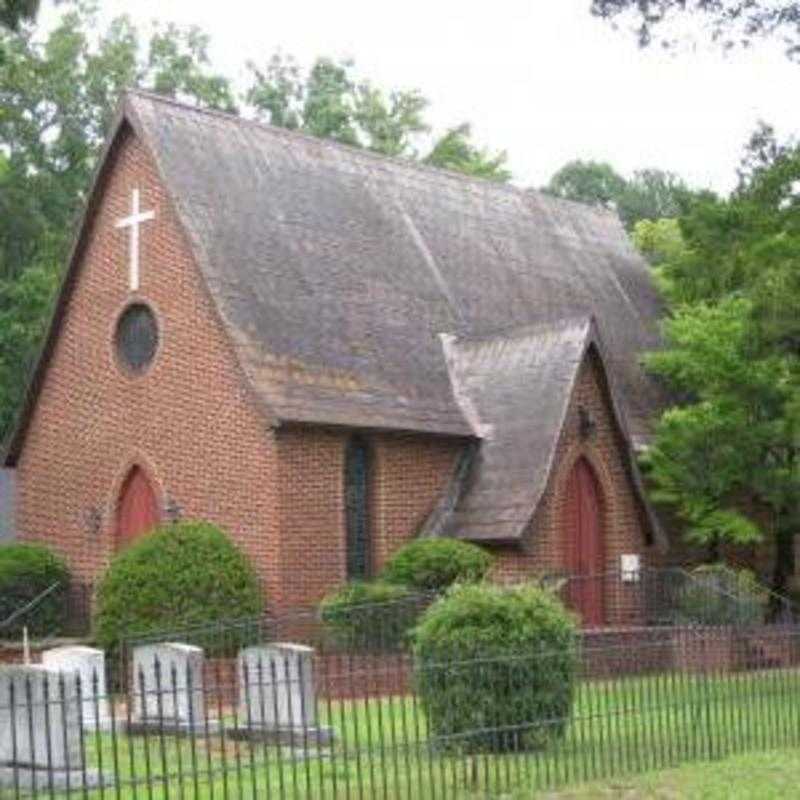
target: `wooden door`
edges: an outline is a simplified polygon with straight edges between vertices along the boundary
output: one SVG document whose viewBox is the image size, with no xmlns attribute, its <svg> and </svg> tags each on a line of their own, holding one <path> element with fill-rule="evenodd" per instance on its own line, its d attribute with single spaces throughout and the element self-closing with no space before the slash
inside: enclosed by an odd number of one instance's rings
<svg viewBox="0 0 800 800">
<path fill-rule="evenodd" d="M 118 504 L 117 533 L 116 547 L 121 549 L 127 546 L 137 538 L 152 529 L 159 521 L 159 513 L 156 498 L 150 483 L 143 471 L 138 467 L 134 467 L 129 474 L 122 487 Z"/>
<path fill-rule="evenodd" d="M 605 622 L 604 595 L 604 549 L 602 525 L 602 511 L 599 486 L 594 471 L 586 459 L 582 458 L 576 462 L 568 479 L 566 500 L 567 570 L 571 577 L 569 585 L 569 602 L 581 617 L 584 625 L 591 627 L 602 626 Z"/>
</svg>

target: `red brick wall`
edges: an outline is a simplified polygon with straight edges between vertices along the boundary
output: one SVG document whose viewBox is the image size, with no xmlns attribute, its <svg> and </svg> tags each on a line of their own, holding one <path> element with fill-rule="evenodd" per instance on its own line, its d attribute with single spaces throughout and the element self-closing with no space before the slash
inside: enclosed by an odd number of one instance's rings
<svg viewBox="0 0 800 800">
<path fill-rule="evenodd" d="M 276 436 L 280 468 L 279 494 L 282 535 L 281 572 L 283 589 L 279 602 L 285 609 L 307 605 L 320 599 L 328 589 L 344 581 L 345 571 L 344 501 L 344 457 L 347 435 L 343 432 L 304 428 L 287 428 L 279 431 Z"/>
<path fill-rule="evenodd" d="M 374 439 L 374 485 L 373 501 L 374 541 L 373 564 L 377 571 L 398 548 L 416 534 L 440 498 L 454 471 L 457 458 L 464 446 L 463 442 L 446 439 L 407 435 L 382 435 Z"/>
<path fill-rule="evenodd" d="M 46 541 L 65 556 L 77 579 L 89 579 L 103 568 L 113 553 L 118 491 L 131 465 L 140 464 L 150 478 L 161 507 L 169 496 L 182 508 L 185 516 L 209 519 L 223 526 L 254 561 L 270 594 L 278 593 L 278 509 L 276 497 L 276 453 L 271 434 L 261 415 L 255 411 L 213 307 L 194 264 L 173 208 L 145 149 L 129 134 L 121 140 L 101 189 L 102 195 L 80 262 L 77 279 L 18 465 L 18 527 L 24 539 Z M 115 321 L 133 298 L 150 302 L 159 320 L 161 337 L 155 361 L 146 373 L 133 378 L 118 365 L 112 343 Z M 140 188 L 142 210 L 155 209 L 156 218 L 141 227 L 141 289 L 132 296 L 128 289 L 128 232 L 115 229 L 114 222 L 130 213 L 131 191 Z M 88 518 L 93 508 L 100 512 L 100 529 L 94 532 Z"/>
<path fill-rule="evenodd" d="M 75 285 L 18 466 L 18 526 L 23 538 L 46 541 L 65 556 L 77 579 L 91 579 L 103 568 L 113 554 L 118 492 L 130 467 L 138 463 L 150 477 L 162 508 L 170 498 L 182 508 L 184 516 L 208 519 L 224 527 L 256 564 L 273 610 L 309 605 L 345 579 L 344 462 L 347 431 L 288 426 L 273 431 L 253 403 L 169 199 L 145 149 L 130 135 L 121 139 L 101 188 L 102 194 L 82 255 Z M 582 369 L 546 499 L 522 550 L 500 550 L 497 574 L 513 578 L 562 568 L 561 527 L 563 484 L 576 456 L 585 454 L 595 468 L 604 494 L 608 569 L 617 569 L 619 553 L 644 550 L 641 522 L 619 450 L 620 442 L 610 414 L 598 365 L 590 361 Z M 372 451 L 370 503 L 375 571 L 403 543 L 414 536 L 446 486 L 463 443 L 452 439 L 384 433 L 368 436 Z M 134 378 L 117 364 L 112 341 L 116 319 L 132 298 L 150 303 L 159 320 L 161 337 L 155 361 L 146 373 Z M 128 232 L 115 229 L 114 222 L 129 213 L 132 188 L 140 188 L 142 209 L 155 209 L 156 218 L 141 228 L 141 288 L 133 297 L 128 289 Z M 591 442 L 580 443 L 576 429 L 577 404 L 588 406 L 599 424 Z M 100 513 L 99 531 L 89 523 L 93 509 Z"/>
<path fill-rule="evenodd" d="M 314 603 L 333 587 L 346 581 L 346 544 L 344 482 L 344 467 L 348 433 L 311 428 L 290 427 L 278 430 L 277 437 L 279 457 L 282 534 L 283 605 L 288 608 Z M 373 547 L 371 558 L 374 573 L 379 571 L 386 559 L 405 542 L 412 539 L 437 501 L 453 471 L 456 457 L 463 445 L 457 441 L 412 435 L 377 433 L 364 436 L 369 445 L 371 457 L 371 480 L 369 490 L 369 510 Z"/>
<path fill-rule="evenodd" d="M 542 502 L 521 546 L 501 548 L 497 553 L 496 576 L 503 580 L 517 580 L 527 576 L 563 572 L 567 564 L 567 539 L 564 534 L 566 482 L 572 468 L 578 458 L 585 457 L 592 466 L 601 489 L 606 571 L 618 572 L 620 555 L 624 553 L 641 553 L 648 561 L 653 551 L 646 545 L 642 515 L 624 459 L 624 444 L 614 421 L 602 368 L 596 356 L 590 353 L 580 371 L 569 407 L 566 424 L 557 447 L 553 470 Z M 609 622 L 634 624 L 638 622 L 639 608 L 633 601 L 637 593 L 609 580 L 606 595 L 606 609 Z M 578 409 L 581 405 L 587 409 L 596 424 L 596 430 L 588 440 L 582 440 L 579 434 Z"/>
</svg>

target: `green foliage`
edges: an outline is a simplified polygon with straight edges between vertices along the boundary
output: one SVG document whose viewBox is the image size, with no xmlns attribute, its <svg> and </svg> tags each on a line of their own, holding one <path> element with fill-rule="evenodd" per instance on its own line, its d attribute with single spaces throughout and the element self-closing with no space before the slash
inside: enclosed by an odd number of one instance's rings
<svg viewBox="0 0 800 800">
<path fill-rule="evenodd" d="M 599 162 L 576 160 L 565 165 L 554 174 L 544 191 L 555 196 L 592 205 L 610 206 L 615 203 L 625 189 L 625 179 L 616 172 L 611 165 Z"/>
<path fill-rule="evenodd" d="M 631 239 L 634 245 L 653 267 L 657 267 L 665 261 L 672 261 L 681 256 L 686 247 L 682 237 L 678 220 L 673 218 L 661 218 L 659 219 L 642 219 L 636 222 L 631 232 Z"/>
<path fill-rule="evenodd" d="M 578 664 L 576 622 L 551 592 L 533 585 L 505 588 L 487 584 L 458 585 L 426 611 L 414 633 L 415 674 L 420 700 L 430 725 L 442 748 L 466 751 L 516 751 L 528 747 L 540 747 L 563 736 L 572 707 Z"/>
<path fill-rule="evenodd" d="M 677 407 L 667 410 L 657 426 L 655 440 L 646 460 L 656 499 L 671 505 L 686 524 L 686 537 L 715 551 L 719 542 L 750 543 L 771 534 L 777 547 L 772 586 L 780 593 L 793 569 L 792 537 L 800 522 L 800 316 L 797 312 L 800 302 L 800 202 L 796 185 L 800 177 L 800 149 L 775 143 L 769 129 L 761 127 L 751 139 L 740 173 L 740 185 L 730 198 L 722 199 L 707 194 L 694 198 L 679 221 L 682 246 L 667 253 L 659 268 L 661 286 L 672 313 L 664 324 L 664 349 L 647 357 L 647 365 L 673 391 Z"/>
<path fill-rule="evenodd" d="M 472 582 L 479 581 L 485 577 L 491 567 L 492 559 L 488 552 L 473 544 L 452 539 L 440 538 L 416 539 L 400 548 L 385 565 L 380 578 L 389 583 L 405 585 L 421 591 L 440 591 L 457 582 Z"/>
<path fill-rule="evenodd" d="M 332 635 L 336 644 L 348 651 L 373 652 L 384 652 L 402 649 L 407 643 L 409 630 L 415 623 L 426 602 L 426 598 L 414 593 L 407 587 L 382 581 L 353 581 L 335 590 L 323 599 L 320 608 L 321 618 Z"/>
<path fill-rule="evenodd" d="M 764 623 L 767 608 L 768 594 L 748 569 L 734 570 L 722 564 L 711 564 L 698 567 L 691 571 L 689 580 L 679 591 L 676 599 L 677 621 L 681 624 L 716 625 L 754 625 Z"/>
<path fill-rule="evenodd" d="M 44 546 L 24 543 L 14 543 L 0 546 L 0 624 L 6 620 L 56 583 L 59 587 L 48 595 L 28 613 L 23 614 L 8 626 L 0 628 L 0 639 L 21 638 L 23 626 L 27 626 L 30 636 L 53 636 L 62 632 L 65 621 L 64 616 L 65 600 L 70 578 L 67 568 L 63 561 Z"/>
<path fill-rule="evenodd" d="M 127 16 L 115 19 L 105 31 L 97 29 L 97 17 L 91 3 L 73 3 L 42 41 L 28 25 L 15 32 L 0 30 L 0 233 L 0 435 L 6 434 L 24 390 L 33 353 L 37 350 L 61 267 L 67 256 L 74 222 L 84 202 L 101 143 L 106 136 L 121 90 L 136 85 L 213 108 L 234 109 L 233 94 L 227 79 L 210 71 L 206 36 L 195 28 L 155 27 L 146 46 Z"/>
<path fill-rule="evenodd" d="M 641 220 L 656 220 L 676 217 L 691 193 L 681 179 L 673 173 L 653 168 L 637 170 L 631 179 L 627 180 L 616 172 L 611 165 L 601 162 L 575 160 L 566 164 L 554 174 L 547 186 L 542 188 L 545 193 L 575 201 L 615 209 L 627 230 L 632 231 Z"/>
<path fill-rule="evenodd" d="M 164 525 L 140 539 L 113 560 L 98 589 L 94 623 L 96 638 L 102 647 L 113 651 L 126 638 L 173 631 L 179 636 L 182 629 L 205 625 L 219 621 L 254 617 L 263 611 L 263 597 L 254 572 L 246 558 L 219 528 L 206 522 L 182 521 Z M 192 642 L 205 647 L 212 653 L 222 644 L 212 632 L 207 638 L 193 636 Z"/>
<path fill-rule="evenodd" d="M 353 75 L 353 62 L 319 58 L 305 76 L 293 59 L 276 54 L 263 69 L 252 63 L 248 64 L 253 81 L 245 96 L 260 118 L 278 126 L 301 130 L 316 136 L 333 139 L 357 147 L 363 147 L 386 155 L 416 158 L 415 137 L 430 130 L 423 116 L 429 102 L 416 90 L 394 90 L 387 95 L 368 81 L 359 81 Z M 422 160 L 427 164 L 501 182 L 508 181 L 512 175 L 505 166 L 506 153 L 491 154 L 471 143 L 471 128 L 466 122 L 447 131 L 435 141 L 431 150 Z"/>
<path fill-rule="evenodd" d="M 672 46 L 676 40 L 676 35 L 670 24 L 683 15 L 696 17 L 707 24 L 697 26 L 726 49 L 749 46 L 755 38 L 779 36 L 786 45 L 788 57 L 796 59 L 800 53 L 800 4 L 795 0 L 592 0 L 591 10 L 594 15 L 619 23 L 623 19 L 626 24 L 621 26 L 635 31 L 641 46 L 649 46 L 655 39 L 664 47 Z M 685 36 L 685 25 L 680 30 Z M 655 36 L 660 29 L 663 35 Z"/>
<path fill-rule="evenodd" d="M 627 230 L 631 231 L 640 220 L 655 220 L 677 217 L 693 195 L 681 178 L 671 172 L 652 168 L 636 170 L 631 179 L 627 180 L 623 190 L 616 200 L 617 211 Z"/>
<path fill-rule="evenodd" d="M 50 266 L 32 266 L 16 279 L 0 279 L 0 432 L 9 430 L 16 410 L 21 404 L 26 388 L 25 381 L 20 377 L 29 373 L 36 358 L 58 281 L 57 271 Z"/>
<path fill-rule="evenodd" d="M 466 122 L 449 130 L 437 141 L 430 152 L 423 160 L 426 164 L 500 182 L 507 182 L 511 177 L 511 173 L 506 167 L 507 155 L 504 151 L 494 154 L 471 144 L 471 126 Z"/>
<path fill-rule="evenodd" d="M 0 26 L 8 28 L 12 30 L 17 30 L 21 22 L 34 20 L 37 15 L 40 5 L 40 0 L 0 0 Z"/>
</svg>

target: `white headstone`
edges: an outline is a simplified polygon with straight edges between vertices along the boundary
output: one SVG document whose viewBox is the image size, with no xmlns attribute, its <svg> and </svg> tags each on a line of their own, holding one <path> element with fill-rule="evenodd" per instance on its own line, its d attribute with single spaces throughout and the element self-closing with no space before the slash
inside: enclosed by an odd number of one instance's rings
<svg viewBox="0 0 800 800">
<path fill-rule="evenodd" d="M 105 728 L 110 725 L 109 700 L 107 692 L 105 665 L 105 656 L 104 651 L 84 646 L 64 646 L 43 651 L 42 656 L 42 666 L 53 671 L 78 676 L 80 680 L 82 703 L 82 716 L 84 727 L 90 729 L 98 727 Z"/>
<path fill-rule="evenodd" d="M 313 673 L 313 648 L 302 645 L 287 643 L 277 643 L 268 645 L 248 647 L 240 651 L 238 661 L 238 676 L 240 691 L 240 721 L 248 726 L 288 729 L 312 728 L 316 723 L 316 703 Z"/>
<path fill-rule="evenodd" d="M 182 643 L 160 643 L 135 647 L 133 654 L 133 676 L 134 717 L 137 722 L 167 723 L 172 726 L 202 726 L 205 720 L 205 707 L 203 691 L 203 673 L 204 653 L 202 648 Z"/>
<path fill-rule="evenodd" d="M 48 670 L 39 665 L 1 665 L 0 670 L 0 766 L 19 765 L 30 767 L 57 770 L 75 770 L 80 768 L 82 755 L 80 713 L 75 676 Z"/>
</svg>

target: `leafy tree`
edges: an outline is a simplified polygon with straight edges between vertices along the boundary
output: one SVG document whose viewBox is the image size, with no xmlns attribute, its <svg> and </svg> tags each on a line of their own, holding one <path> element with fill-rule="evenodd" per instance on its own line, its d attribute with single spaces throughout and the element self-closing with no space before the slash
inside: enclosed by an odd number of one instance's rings
<svg viewBox="0 0 800 800">
<path fill-rule="evenodd" d="M 658 169 L 649 168 L 636 171 L 616 199 L 616 204 L 619 215 L 628 230 L 632 230 L 636 223 L 642 220 L 653 220 L 678 217 L 682 207 L 691 195 L 690 191 L 681 178 L 674 173 Z"/>
<path fill-rule="evenodd" d="M 51 262 L 46 265 L 30 267 L 19 276 L 13 279 L 0 280 L 0 431 L 8 431 L 26 391 L 26 378 L 35 360 L 46 325 L 52 301 L 58 281 L 58 271 Z"/>
<path fill-rule="evenodd" d="M 787 54 L 794 59 L 800 54 L 800 4 L 795 0 L 592 0 L 591 12 L 602 18 L 613 20 L 625 19 L 634 22 L 639 41 L 642 46 L 649 46 L 656 37 L 656 31 L 668 27 L 669 22 L 682 15 L 694 16 L 710 22 L 711 37 L 727 49 L 736 46 L 747 46 L 754 38 L 781 35 L 787 44 Z M 668 33 L 660 38 L 662 44 L 669 45 L 673 42 Z"/>
<path fill-rule="evenodd" d="M 427 131 L 422 115 L 428 103 L 416 90 L 392 92 L 388 97 L 367 81 L 357 82 L 353 75 L 353 63 L 349 61 L 336 62 L 328 58 L 319 58 L 305 77 L 293 59 L 276 53 L 262 70 L 252 63 L 248 64 L 253 81 L 245 96 L 259 118 L 277 126 L 301 130 L 314 135 L 396 156 L 412 155 L 411 140 L 414 134 Z"/>
<path fill-rule="evenodd" d="M 609 163 L 575 160 L 568 163 L 555 173 L 548 184 L 542 189 L 546 193 L 576 201 L 615 209 L 627 230 L 631 231 L 638 222 L 644 219 L 652 220 L 675 217 L 692 193 L 675 173 L 653 168 L 637 170 L 631 179 L 627 180 L 613 169 Z"/>
<path fill-rule="evenodd" d="M 335 62 L 327 58 L 318 59 L 306 76 L 293 59 L 277 54 L 271 58 L 263 70 L 251 62 L 248 66 L 253 80 L 244 97 L 259 118 L 278 126 L 305 131 L 310 134 L 389 155 L 416 158 L 415 138 L 430 130 L 423 116 L 429 102 L 416 90 L 396 90 L 386 94 L 368 81 L 357 81 L 353 75 L 353 64 L 349 61 Z M 445 132 L 422 160 L 427 164 L 497 181 L 508 181 L 512 175 L 505 166 L 507 158 L 505 153 L 489 153 L 471 143 L 471 127 L 465 123 Z"/>
<path fill-rule="evenodd" d="M 794 567 L 793 537 L 800 524 L 800 323 L 796 310 L 800 304 L 800 199 L 795 192 L 800 175 L 800 152 L 797 148 L 773 146 L 762 138 L 748 150 L 744 164 L 756 163 L 733 196 L 725 200 L 708 195 L 695 199 L 679 222 L 684 245 L 664 259 L 661 270 L 672 315 L 665 323 L 665 350 L 648 356 L 648 366 L 676 392 L 678 406 L 666 412 L 659 422 L 648 460 L 657 498 L 673 506 L 686 524 L 688 538 L 715 551 L 722 542 L 744 543 L 772 535 L 776 548 L 773 587 L 782 591 Z M 775 153 L 772 163 L 761 162 L 762 153 Z"/>
<path fill-rule="evenodd" d="M 354 117 L 367 139 L 367 147 L 376 152 L 391 156 L 401 156 L 414 154 L 413 137 L 417 134 L 428 132 L 429 128 L 422 115 L 429 103 L 418 91 L 391 91 L 387 98 L 383 92 L 367 83 L 363 83 L 358 86 Z"/>
<path fill-rule="evenodd" d="M 0 30 L 0 47 L 5 59 L 0 74 L 0 345 L 0 434 L 5 432 L 26 384 L 27 372 L 44 326 L 60 268 L 66 259 L 73 223 L 82 207 L 99 149 L 111 122 L 120 93 L 126 86 L 137 85 L 207 106 L 233 110 L 233 93 L 227 80 L 209 70 L 206 36 L 196 29 L 181 30 L 173 26 L 155 27 L 146 48 L 129 19 L 121 16 L 96 37 L 97 20 L 93 6 L 80 3 L 63 15 L 58 25 L 41 42 L 27 26 L 15 32 Z"/>
<path fill-rule="evenodd" d="M 575 201 L 607 207 L 614 206 L 626 188 L 625 179 L 615 171 L 610 164 L 602 162 L 575 160 L 566 164 L 554 174 L 544 190 L 548 194 Z"/>
<path fill-rule="evenodd" d="M 449 130 L 436 142 L 428 155 L 423 159 L 424 163 L 500 182 L 507 182 L 511 177 L 511 173 L 506 167 L 507 155 L 504 151 L 493 154 L 470 143 L 471 125 L 464 123 Z"/>
<path fill-rule="evenodd" d="M 657 267 L 667 261 L 673 262 L 685 252 L 685 243 L 682 236 L 678 220 L 673 218 L 662 219 L 642 219 L 635 224 L 631 233 L 631 239 L 634 245 L 647 259 L 652 266 Z"/>
<path fill-rule="evenodd" d="M 59 240 L 54 256 L 61 260 L 65 257 L 72 223 L 81 206 L 99 148 L 106 135 L 119 95 L 126 86 L 136 85 L 212 107 L 233 110 L 233 95 L 227 80 L 208 71 L 207 37 L 196 29 L 180 30 L 172 26 L 156 27 L 146 49 L 141 47 L 139 35 L 128 18 L 120 17 L 95 41 L 96 18 L 93 6 L 80 4 L 65 15 L 43 43 L 28 30 L 0 35 L 6 54 L 6 64 L 0 75 L 0 152 L 6 152 L 6 166 L 0 173 L 12 212 L 2 224 L 3 249 L 0 260 L 6 276 L 13 275 L 42 256 L 42 243 L 52 244 L 52 236 Z"/>
<path fill-rule="evenodd" d="M 12 30 L 17 30 L 21 22 L 33 20 L 37 16 L 40 4 L 40 0 L 0 0 L 0 26 L 8 28 Z"/>
</svg>

